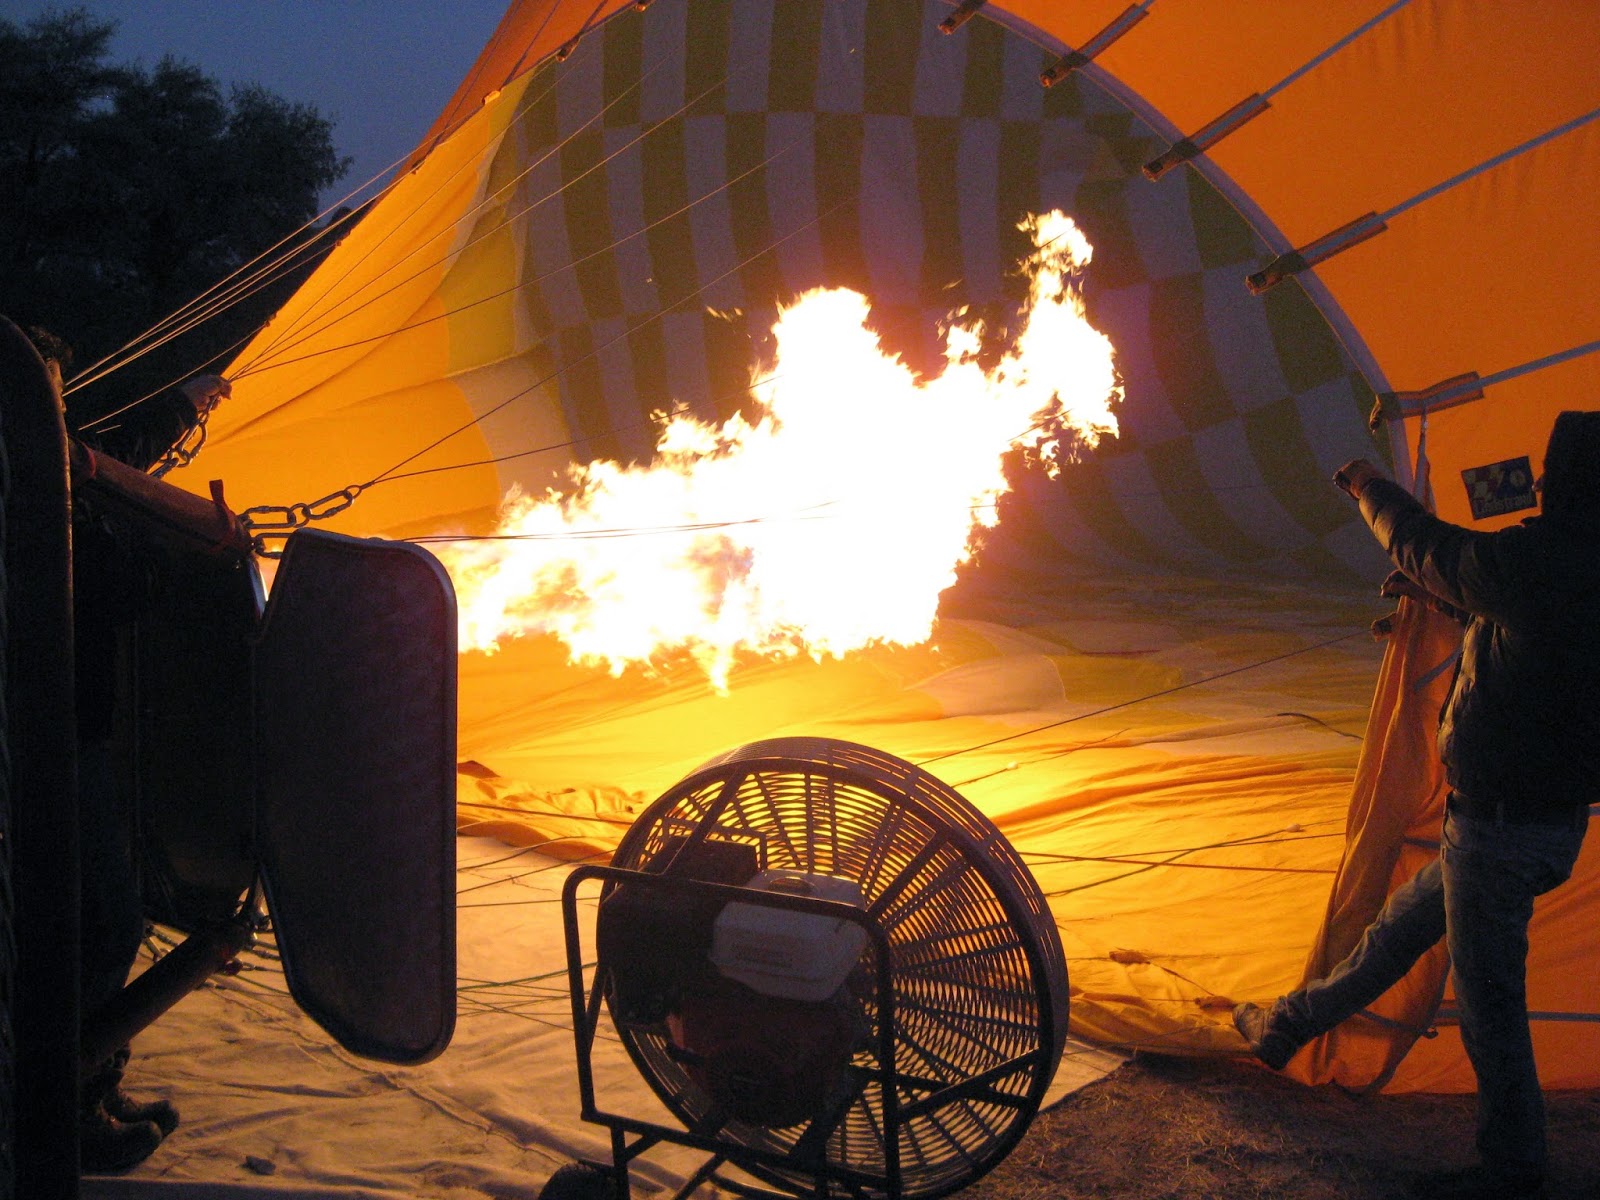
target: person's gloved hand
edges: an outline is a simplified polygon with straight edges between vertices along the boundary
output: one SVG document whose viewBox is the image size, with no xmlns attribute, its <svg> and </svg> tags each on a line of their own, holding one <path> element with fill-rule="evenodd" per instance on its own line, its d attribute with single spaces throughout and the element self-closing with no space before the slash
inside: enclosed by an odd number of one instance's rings
<svg viewBox="0 0 1600 1200">
<path fill-rule="evenodd" d="M 184 382 L 179 389 L 190 401 L 194 406 L 197 416 L 206 416 L 219 404 L 222 399 L 231 395 L 231 383 L 221 376 L 208 374 L 196 376 Z"/>
<path fill-rule="evenodd" d="M 1383 472 L 1368 460 L 1358 459 L 1348 463 L 1335 474 L 1333 482 L 1353 498 L 1359 499 L 1366 484 L 1373 479 L 1384 478 Z"/>
<path fill-rule="evenodd" d="M 1401 571 L 1395 570 L 1386 577 L 1380 587 L 1380 596 L 1388 598 L 1408 597 L 1426 603 L 1431 599 L 1430 594 Z"/>
</svg>

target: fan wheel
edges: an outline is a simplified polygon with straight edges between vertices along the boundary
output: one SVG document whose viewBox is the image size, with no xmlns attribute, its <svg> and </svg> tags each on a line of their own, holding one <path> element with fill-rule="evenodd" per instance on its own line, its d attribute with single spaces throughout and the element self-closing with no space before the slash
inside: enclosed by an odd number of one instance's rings
<svg viewBox="0 0 1600 1200">
<path fill-rule="evenodd" d="M 886 1130 L 883 1075 L 871 1050 L 856 1052 L 853 1093 L 830 1118 L 779 1128 L 732 1119 L 719 1126 L 719 1138 L 804 1163 L 821 1159 L 852 1178 L 828 1181 L 828 1196 L 883 1196 L 889 1189 L 889 1137 L 897 1149 L 902 1196 L 925 1198 L 946 1195 L 969 1184 L 1003 1159 L 1028 1127 L 1056 1070 L 1067 1030 L 1068 977 L 1054 918 L 1025 864 L 992 822 L 955 791 L 922 769 L 872 748 L 829 739 L 807 738 L 755 742 L 714 759 L 675 786 L 639 817 L 620 843 L 613 866 L 661 871 L 687 836 L 754 845 L 762 868 L 842 877 L 856 884 L 889 943 L 898 1128 Z M 620 1037 L 647 1082 L 678 1119 L 692 1129 L 723 1120 L 671 1051 L 662 1029 L 618 1022 Z M 818 1194 L 816 1172 L 739 1162 L 754 1177 L 795 1194 Z M 879 1005 L 871 984 L 852 991 L 876 1037 Z M 873 952 L 864 950 L 857 978 L 870 979 Z"/>
</svg>

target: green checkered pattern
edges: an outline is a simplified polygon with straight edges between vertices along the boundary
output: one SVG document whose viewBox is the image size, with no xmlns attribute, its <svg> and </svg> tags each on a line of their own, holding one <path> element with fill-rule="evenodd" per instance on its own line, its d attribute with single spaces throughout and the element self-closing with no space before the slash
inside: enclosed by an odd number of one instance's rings
<svg viewBox="0 0 1600 1200">
<path fill-rule="evenodd" d="M 480 212 L 469 257 L 480 281 L 491 253 L 506 287 L 504 336 L 456 357 L 458 369 L 521 355 L 583 442 L 575 457 L 645 458 L 651 447 L 650 413 L 686 404 L 705 417 L 726 417 L 750 402 L 747 386 L 780 303 L 813 286 L 848 286 L 870 296 L 886 343 L 918 366 L 934 367 L 939 321 L 964 304 L 1004 325 L 1024 293 L 1015 265 L 1030 247 L 1017 225 L 1024 214 L 1059 206 L 1076 218 L 1096 250 L 1083 284 L 1091 321 L 1114 341 L 1126 390 L 1121 433 L 1054 481 L 1025 471 L 985 560 L 1036 570 L 1080 558 L 1126 565 L 1315 576 L 1367 574 L 1381 569 L 1369 536 L 1328 480 L 1344 460 L 1385 455 L 1364 424 L 1373 394 L 1297 282 L 1252 297 L 1242 279 L 1272 256 L 1237 212 L 1191 168 L 1149 182 L 1139 168 L 1166 144 L 1082 72 L 1046 91 L 1036 77 L 1060 53 L 979 18 L 948 37 L 936 28 L 949 6 L 912 0 L 660 0 L 642 13 L 627 9 L 587 36 L 567 61 L 543 66 L 485 176 L 485 194 L 510 186 Z"/>
</svg>

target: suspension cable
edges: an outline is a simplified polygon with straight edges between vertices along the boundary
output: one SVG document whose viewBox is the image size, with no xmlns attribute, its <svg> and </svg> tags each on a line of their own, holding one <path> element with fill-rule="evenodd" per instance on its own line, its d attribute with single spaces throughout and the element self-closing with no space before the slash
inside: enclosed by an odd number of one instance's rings
<svg viewBox="0 0 1600 1200">
<path fill-rule="evenodd" d="M 330 216 L 391 172 L 402 162 L 403 157 L 383 168 L 335 202 L 201 292 L 185 304 L 118 349 L 78 372 L 63 392 L 67 394 L 126 365 L 153 347 L 147 346 L 91 376 L 94 371 L 145 340 L 163 331 L 237 277 L 247 272 L 321 221 Z M 251 281 L 265 279 L 252 292 L 278 276 L 273 274 L 312 243 L 340 224 L 355 217 L 361 209 L 358 205 L 323 226 L 310 242 L 297 244 L 283 256 L 259 268 L 255 274 L 234 285 L 235 291 Z M 221 309 L 213 307 L 211 315 Z"/>
<path fill-rule="evenodd" d="M 365 483 L 351 484 L 309 503 L 255 506 L 238 514 L 247 531 L 251 533 L 255 552 L 265 557 L 280 557 L 283 550 L 269 547 L 265 539 L 280 537 L 311 522 L 323 520 L 347 509 L 363 491 L 389 480 L 404 467 L 573 368 L 601 354 L 611 346 L 659 320 L 729 276 L 736 273 L 858 198 L 846 195 L 788 233 L 724 271 L 577 358 L 557 368 L 460 425 L 437 438 Z"/>
<path fill-rule="evenodd" d="M 709 289 L 828 217 L 859 197 L 853 195 L 843 197 L 767 246 L 745 258 L 712 279 L 701 284 L 675 301 L 662 307 L 584 354 L 495 405 L 473 419 L 448 432 L 375 477 L 374 483 L 383 481 L 408 464 L 499 411 L 511 403 L 583 362 L 596 357 L 611 346 L 656 322 Z"/>
<path fill-rule="evenodd" d="M 1192 134 L 1181 138 L 1162 154 L 1146 163 L 1142 169 L 1147 178 L 1156 180 L 1173 167 L 1192 160 L 1255 117 L 1266 111 L 1272 98 L 1405 7 L 1412 0 L 1396 0 L 1390 6 L 1376 14 L 1273 85 L 1242 100 Z"/>
<path fill-rule="evenodd" d="M 190 377 L 190 372 L 184 372 L 161 386 L 111 411 L 83 424 L 80 428 L 84 431 L 93 431 L 104 427 L 108 422 L 177 386 Z M 230 353 L 246 343 L 256 334 L 252 331 L 248 332 L 221 353 L 225 354 Z"/>
<path fill-rule="evenodd" d="M 157 326 L 104 359 L 102 370 L 81 372 L 64 394 L 97 382 L 189 332 L 219 314 L 281 279 L 313 256 L 317 243 L 327 238 L 344 222 L 353 219 L 355 212 L 351 210 L 323 227 L 311 238 L 299 243 L 249 277 L 209 298 L 203 294 L 188 305 L 193 311 L 181 319 L 176 312 L 166 319 L 166 328 Z M 259 332 L 259 326 L 245 340 Z"/>
<path fill-rule="evenodd" d="M 1104 706 L 1079 714 L 992 739 L 963 748 L 917 760 L 916 765 L 924 768 L 929 764 L 982 750 L 1097 716 L 1115 711 L 1289 659 L 1359 637 L 1368 636 L 1368 631 L 1363 629 L 1337 636 L 1257 661 L 1222 671 L 1125 701 Z"/>
<path fill-rule="evenodd" d="M 388 331 L 294 357 L 265 361 L 236 373 L 235 379 L 291 365 L 317 357 L 380 341 L 463 313 L 475 307 L 540 284 L 602 256 L 613 253 L 620 247 L 662 225 L 678 218 L 704 202 L 728 190 L 756 172 L 765 169 L 800 143 L 797 137 L 759 163 L 678 208 L 601 248 L 511 286 L 464 303 L 452 309 Z M 346 321 L 362 309 L 439 264 L 435 262 L 424 266 L 418 272 L 395 283 L 387 290 L 367 299 L 337 319 Z M 558 191 L 509 216 L 506 220 L 518 220 Z M 283 347 L 287 351 L 308 339 L 316 331 L 308 331 L 304 337 Z M 480 239 L 475 236 L 461 248 L 466 249 Z M 606 164 L 613 154 L 590 170 Z M 584 176 L 577 176 L 570 182 L 577 183 Z"/>
<path fill-rule="evenodd" d="M 339 278 L 332 281 L 292 325 L 265 347 L 255 361 L 271 358 L 274 353 L 293 348 L 337 321 L 344 320 L 406 282 L 446 262 L 489 234 L 476 234 L 461 247 L 427 263 L 417 271 L 340 316 L 334 317 L 340 308 L 399 269 L 411 259 L 507 195 L 524 180 L 635 91 L 641 88 L 662 67 L 658 62 L 564 138 L 523 169 L 458 215 L 448 229 L 440 230 L 384 268 L 383 272 L 346 295 L 337 298 L 328 308 L 314 314 L 315 306 L 333 295 L 340 284 L 353 273 L 356 263 Z M 562 193 L 584 176 L 564 181 L 556 190 L 538 199 L 510 219 L 520 217 Z M 553 75 L 542 93 L 519 108 L 518 116 L 544 100 L 558 87 L 559 79 Z M 726 82 L 725 78 L 680 108 L 669 120 L 676 118 Z M 636 138 L 635 143 L 656 130 L 658 124 Z M 428 199 L 443 190 L 447 179 Z M 592 170 L 611 160 L 611 154 Z M 406 219 L 421 211 L 420 204 Z M 399 226 L 389 236 L 398 234 Z"/>
<path fill-rule="evenodd" d="M 164 317 L 148 330 L 78 373 L 65 390 L 65 395 L 121 368 L 155 347 L 190 329 L 271 283 L 293 268 L 309 246 L 326 237 L 340 226 L 357 220 L 370 199 L 353 206 L 353 201 L 410 159 L 413 153 L 408 151 L 358 185 L 321 212 L 202 292 L 175 312 Z M 226 284 L 290 243 L 314 225 L 346 205 L 352 205 L 342 215 L 326 223 L 311 240 L 295 245 L 280 257 L 261 266 L 252 276 L 248 276 L 214 298 L 207 300 Z M 123 358 L 118 357 L 164 329 L 203 302 L 210 305 L 205 311 L 187 322 L 176 332 Z M 525 100 L 513 117 L 519 115 L 548 95 L 549 88 L 538 95 Z M 465 169 L 465 164 L 439 185 L 441 189 Z M 392 181 L 378 190 L 373 199 L 389 191 Z M 230 350 L 254 337 L 257 329 Z M 90 374 L 105 364 L 107 369 Z M 132 404 L 116 411 L 123 412 Z"/>
<path fill-rule="evenodd" d="M 1262 269 L 1247 276 L 1246 283 L 1252 293 L 1260 294 L 1278 283 L 1385 231 L 1388 221 L 1437 196 L 1578 129 L 1600 118 L 1599 107 L 1528 139 L 1420 192 L 1382 212 L 1373 212 L 1357 218 L 1303 246 L 1278 256 Z"/>
<path fill-rule="evenodd" d="M 286 340 L 302 332 L 308 322 L 321 321 L 326 314 L 314 312 L 316 306 L 326 300 L 355 270 L 359 263 L 352 262 L 338 278 L 328 280 L 319 296 L 308 301 L 306 309 L 259 350 L 258 358 L 269 355 Z M 431 192 L 421 198 L 380 241 L 379 246 L 400 234 L 401 230 L 433 200 L 474 164 L 470 162 L 464 162 L 438 182 Z M 470 218 L 480 212 L 507 188 L 514 186 L 524 176 L 520 174 L 484 197 L 457 218 L 457 222 Z M 535 96 L 527 98 L 511 116 L 514 121 L 549 96 L 556 86 L 557 81 L 553 76 L 547 86 Z M 411 250 L 393 265 L 397 267 L 441 235 L 436 235 Z M 334 302 L 335 307 L 348 296 Z M 648 72 L 639 82 L 648 77 Z M 534 163 L 530 169 L 540 164 Z"/>
</svg>

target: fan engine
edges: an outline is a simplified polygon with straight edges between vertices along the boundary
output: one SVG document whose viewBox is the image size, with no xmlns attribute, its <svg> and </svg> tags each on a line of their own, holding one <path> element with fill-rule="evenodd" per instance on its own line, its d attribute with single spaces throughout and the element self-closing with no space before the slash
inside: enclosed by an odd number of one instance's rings
<svg viewBox="0 0 1600 1200">
<path fill-rule="evenodd" d="M 1054 919 L 1023 861 L 991 822 L 954 790 L 915 766 L 868 747 L 828 739 L 800 738 L 755 742 L 706 763 L 644 811 L 625 835 L 609 868 L 579 867 L 568 887 L 569 971 L 575 949 L 571 899 L 580 876 L 605 880 L 597 921 L 598 987 L 622 1042 L 650 1087 L 689 1133 L 681 1135 L 601 1114 L 585 1083 L 587 1119 L 715 1150 L 702 1176 L 747 1194 L 760 1191 L 717 1174 L 725 1162 L 782 1195 L 937 1197 L 962 1189 L 1005 1157 L 1030 1123 L 1056 1070 L 1067 1030 L 1067 973 Z M 612 1195 L 624 1163 L 583 1168 L 597 1195 Z M 550 1181 L 545 1199 L 588 1194 L 570 1167 Z M 585 1013 L 580 984 L 573 992 L 579 1027 L 580 1080 L 587 1079 Z"/>
</svg>

